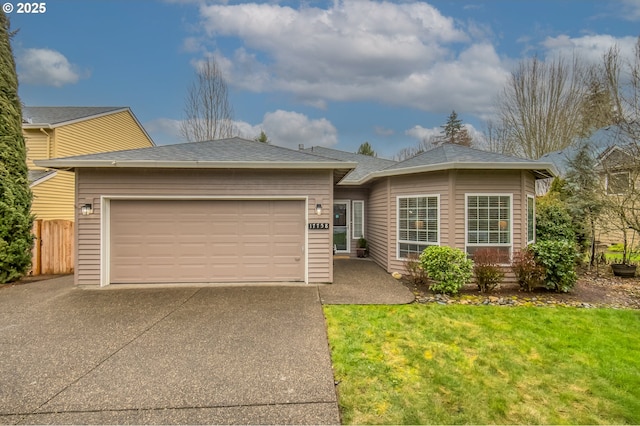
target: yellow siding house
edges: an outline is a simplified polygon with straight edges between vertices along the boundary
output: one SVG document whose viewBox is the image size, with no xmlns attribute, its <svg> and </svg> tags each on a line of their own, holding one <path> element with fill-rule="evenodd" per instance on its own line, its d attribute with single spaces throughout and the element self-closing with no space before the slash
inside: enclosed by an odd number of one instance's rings
<svg viewBox="0 0 640 426">
<path fill-rule="evenodd" d="M 128 107 L 23 107 L 23 132 L 26 142 L 30 184 L 33 194 L 32 211 L 38 219 L 51 220 L 58 219 L 75 221 L 75 173 L 59 170 L 51 170 L 34 165 L 34 160 L 44 160 L 55 158 L 120 150 L 150 147 L 156 145 Z"/>
</svg>

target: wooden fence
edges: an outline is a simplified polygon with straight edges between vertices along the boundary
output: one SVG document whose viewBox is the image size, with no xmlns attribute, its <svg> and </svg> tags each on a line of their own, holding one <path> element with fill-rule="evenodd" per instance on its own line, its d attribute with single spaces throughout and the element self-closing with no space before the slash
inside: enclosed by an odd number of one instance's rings
<svg viewBox="0 0 640 426">
<path fill-rule="evenodd" d="M 28 274 L 32 275 L 67 274 L 74 272 L 74 222 L 67 220 L 35 220 L 33 225 L 34 245 L 32 252 L 32 269 Z"/>
</svg>

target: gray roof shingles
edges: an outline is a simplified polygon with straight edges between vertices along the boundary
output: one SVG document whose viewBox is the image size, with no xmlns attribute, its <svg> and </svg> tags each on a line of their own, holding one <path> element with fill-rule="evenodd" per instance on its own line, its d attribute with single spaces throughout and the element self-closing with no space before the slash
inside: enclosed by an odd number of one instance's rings
<svg viewBox="0 0 640 426">
<path fill-rule="evenodd" d="M 85 107 L 41 106 L 34 107 L 24 106 L 22 112 L 24 124 L 41 125 L 53 125 L 85 118 L 124 109 L 128 107 Z"/>
<path fill-rule="evenodd" d="M 235 138 L 198 142 L 183 143 L 128 150 L 83 155 L 52 160 L 50 161 L 58 163 L 85 161 L 158 162 L 247 162 L 311 162 L 309 163 L 335 162 L 328 158 L 301 151 L 244 139 Z"/>
<path fill-rule="evenodd" d="M 43 178 L 52 174 L 56 173 L 55 171 L 51 170 L 29 170 L 28 173 L 28 179 L 30 184 L 35 182 Z"/>
<path fill-rule="evenodd" d="M 357 167 L 353 170 L 343 179 L 342 183 L 356 182 L 364 178 L 371 173 L 382 170 L 396 163 L 395 161 L 359 154 L 346 152 L 323 147 L 312 147 L 304 150 L 304 151 L 323 156 L 337 160 L 354 162 L 358 163 Z"/>
<path fill-rule="evenodd" d="M 251 163 L 253 167 L 264 163 L 266 167 L 285 167 L 291 163 L 293 168 L 306 163 L 316 166 L 326 163 L 327 167 L 344 169 L 344 173 L 352 169 L 341 183 L 348 185 L 361 184 L 376 176 L 408 173 L 424 171 L 432 166 L 447 168 L 464 163 L 475 165 L 480 164 L 489 168 L 494 164 L 498 169 L 501 163 L 517 169 L 521 163 L 523 168 L 530 169 L 540 164 L 541 171 L 547 169 L 548 164 L 539 162 L 451 144 L 445 144 L 404 161 L 400 162 L 320 147 L 315 147 L 304 150 L 295 150 L 236 137 L 236 138 L 200 142 L 184 143 L 129 150 L 84 155 L 36 162 L 38 166 L 65 168 L 113 164 L 128 165 L 135 167 L 154 166 L 167 166 L 174 167 L 182 162 L 195 164 L 199 163 L 201 167 L 234 167 L 234 163 Z"/>
<path fill-rule="evenodd" d="M 424 166 L 452 163 L 529 163 L 534 161 L 526 159 L 504 155 L 496 153 L 458 145 L 446 143 L 389 167 L 385 170 L 396 170 Z"/>
</svg>

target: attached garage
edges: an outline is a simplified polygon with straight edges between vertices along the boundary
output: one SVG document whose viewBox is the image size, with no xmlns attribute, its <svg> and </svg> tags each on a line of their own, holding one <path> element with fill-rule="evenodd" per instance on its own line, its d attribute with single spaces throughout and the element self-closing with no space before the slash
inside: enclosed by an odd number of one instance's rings
<svg viewBox="0 0 640 426">
<path fill-rule="evenodd" d="M 333 279 L 331 214 L 333 209 L 333 186 L 358 165 L 353 162 L 332 159 L 305 152 L 238 138 L 177 144 L 40 161 L 39 166 L 75 172 L 76 179 L 75 198 L 76 225 L 75 284 L 87 288 L 127 284 L 143 285 L 164 284 L 248 283 L 253 284 L 288 282 L 311 283 L 331 283 Z"/>
<path fill-rule="evenodd" d="M 243 200 L 239 199 L 189 200 L 148 200 L 114 199 L 109 202 L 109 239 L 110 284 L 136 283 L 287 282 L 305 282 L 306 222 L 306 200 Z"/>
</svg>

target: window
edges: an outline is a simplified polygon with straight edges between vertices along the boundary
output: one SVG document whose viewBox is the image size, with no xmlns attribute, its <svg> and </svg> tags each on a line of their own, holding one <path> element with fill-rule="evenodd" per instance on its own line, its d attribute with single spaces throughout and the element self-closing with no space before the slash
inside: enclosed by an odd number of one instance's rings
<svg viewBox="0 0 640 426">
<path fill-rule="evenodd" d="M 410 257 L 412 255 L 419 255 L 428 245 L 439 245 L 439 195 L 432 196 L 399 197 L 397 201 L 398 215 L 397 237 L 398 239 L 398 258 L 403 259 Z"/>
<path fill-rule="evenodd" d="M 495 248 L 504 253 L 506 257 L 510 256 L 512 238 L 511 211 L 511 195 L 467 195 L 467 253 L 472 257 L 476 249 L 483 248 Z"/>
<path fill-rule="evenodd" d="M 527 195 L 527 244 L 533 244 L 535 241 L 535 197 L 532 195 Z"/>
<path fill-rule="evenodd" d="M 364 237 L 364 201 L 357 200 L 352 202 L 352 225 L 353 223 L 352 238 L 357 239 Z"/>
<path fill-rule="evenodd" d="M 617 173 L 612 173 L 607 175 L 607 194 L 612 195 L 618 195 L 625 194 L 629 191 L 630 183 L 629 172 L 621 172 Z"/>
</svg>

